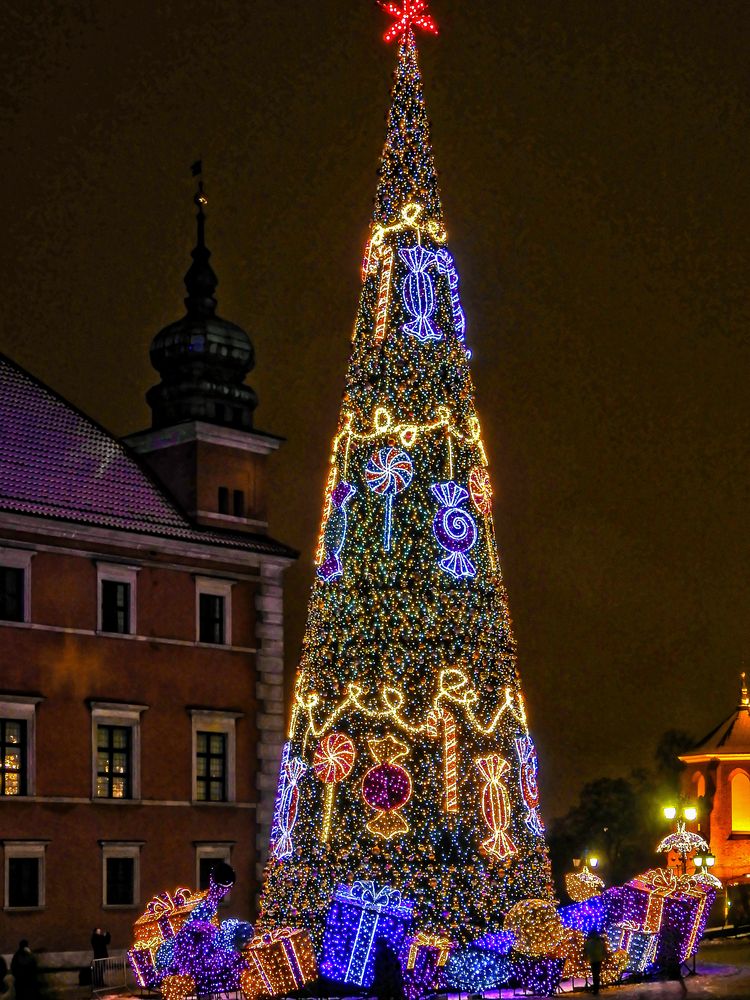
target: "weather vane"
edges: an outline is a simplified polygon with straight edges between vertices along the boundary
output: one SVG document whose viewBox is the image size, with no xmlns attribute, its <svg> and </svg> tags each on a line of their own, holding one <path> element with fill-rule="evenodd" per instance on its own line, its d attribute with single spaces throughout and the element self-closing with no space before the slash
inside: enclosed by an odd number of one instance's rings
<svg viewBox="0 0 750 1000">
<path fill-rule="evenodd" d="M 390 42 L 396 39 L 401 39 L 408 35 L 415 26 L 434 34 L 438 34 L 438 27 L 434 19 L 428 10 L 428 0 L 401 0 L 401 7 L 389 0 L 377 0 L 378 4 L 395 19 L 384 36 L 385 42 Z"/>
</svg>

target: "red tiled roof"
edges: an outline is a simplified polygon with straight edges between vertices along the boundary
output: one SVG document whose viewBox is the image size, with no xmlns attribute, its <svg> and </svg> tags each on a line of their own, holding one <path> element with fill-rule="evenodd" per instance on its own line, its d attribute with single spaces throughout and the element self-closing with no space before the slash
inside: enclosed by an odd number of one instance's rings
<svg viewBox="0 0 750 1000">
<path fill-rule="evenodd" d="M 290 557 L 297 555 L 293 550 L 267 536 L 202 529 L 191 523 L 127 448 L 95 422 L 0 353 L 0 510 L 10 511 L 114 529 Z"/>
</svg>

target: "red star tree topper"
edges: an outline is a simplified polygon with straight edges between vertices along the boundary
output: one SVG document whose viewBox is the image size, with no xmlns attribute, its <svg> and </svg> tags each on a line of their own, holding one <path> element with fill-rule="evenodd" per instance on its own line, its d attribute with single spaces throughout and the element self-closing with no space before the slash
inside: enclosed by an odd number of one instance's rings
<svg viewBox="0 0 750 1000">
<path fill-rule="evenodd" d="M 434 34 L 438 34 L 437 24 L 427 9 L 429 0 L 401 0 L 401 8 L 395 3 L 388 0 L 378 0 L 379 5 L 396 20 L 390 27 L 384 36 L 386 43 L 404 37 L 415 27 L 419 27 Z"/>
</svg>

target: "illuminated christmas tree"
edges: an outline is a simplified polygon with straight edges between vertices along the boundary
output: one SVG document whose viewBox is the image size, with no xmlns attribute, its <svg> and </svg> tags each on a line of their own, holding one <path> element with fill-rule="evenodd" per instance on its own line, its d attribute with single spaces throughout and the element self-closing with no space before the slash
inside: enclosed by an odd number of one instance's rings
<svg viewBox="0 0 750 1000">
<path fill-rule="evenodd" d="M 414 904 L 417 927 L 465 941 L 499 925 L 512 904 L 528 898 L 553 899 L 537 791 L 535 750 L 528 729 L 492 522 L 492 490 L 475 402 L 457 267 L 448 247 L 413 32 L 415 26 L 437 32 L 423 0 L 403 0 L 403 5 L 381 4 L 396 18 L 386 37 L 400 46 L 371 232 L 362 263 L 363 283 L 338 430 L 334 437 L 306 633 L 296 682 L 288 742 L 284 749 L 261 915 L 264 926 L 307 926 L 319 947 L 326 915 L 337 885 L 368 879 L 394 888 Z"/>
</svg>

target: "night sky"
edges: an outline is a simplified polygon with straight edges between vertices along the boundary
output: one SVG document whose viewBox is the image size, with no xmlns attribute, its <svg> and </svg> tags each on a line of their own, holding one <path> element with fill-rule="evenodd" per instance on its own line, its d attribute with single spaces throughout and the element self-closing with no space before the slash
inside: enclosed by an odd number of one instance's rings
<svg viewBox="0 0 750 1000">
<path fill-rule="evenodd" d="M 701 735 L 732 710 L 750 647 L 750 410 L 748 110 L 750 6 L 745 0 L 432 0 L 442 37 L 420 36 L 419 45 L 450 245 L 460 271 L 477 392 L 496 496 L 496 526 L 533 734 L 539 745 L 543 812 L 548 819 L 569 807 L 582 781 L 648 764 L 658 735 L 673 726 Z M 1 349 L 119 435 L 148 426 L 144 391 L 157 380 L 147 358 L 153 334 L 181 314 L 182 282 L 194 236 L 190 163 L 202 156 L 208 197 L 208 241 L 219 280 L 219 313 L 247 328 L 256 346 L 257 427 L 289 438 L 274 464 L 271 532 L 303 553 L 288 575 L 288 660 L 293 666 L 301 640 L 328 454 L 337 418 L 396 52 L 381 41 L 389 19 L 369 0 L 86 0 L 5 0 L 0 65 L 4 187 Z"/>
</svg>

